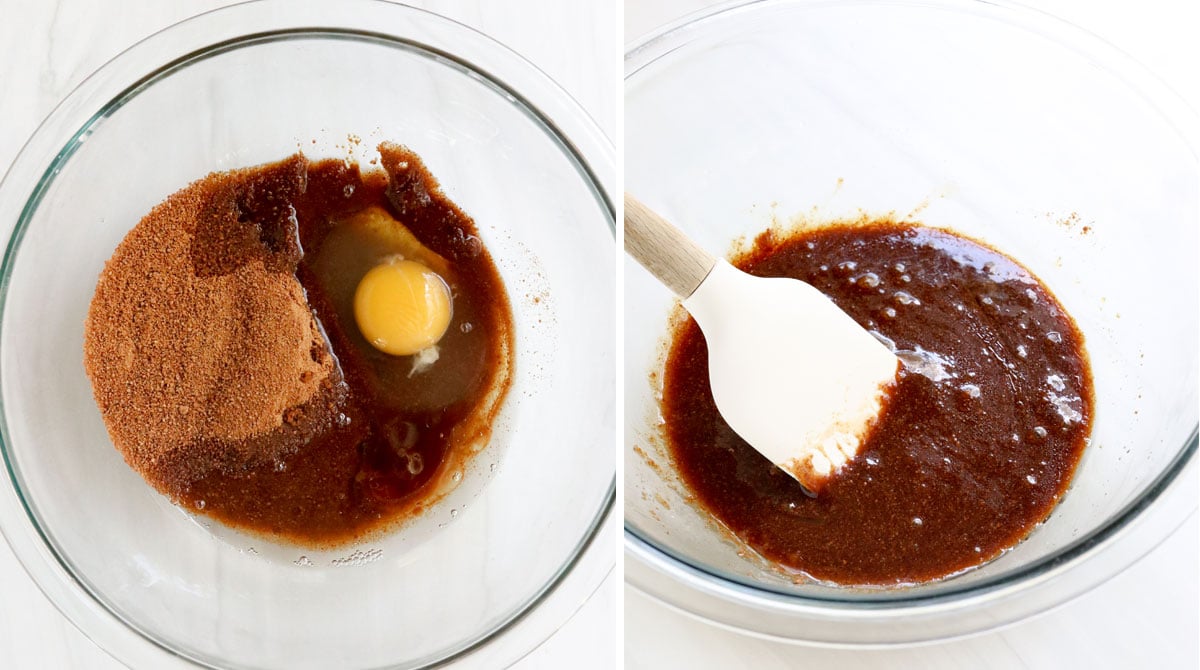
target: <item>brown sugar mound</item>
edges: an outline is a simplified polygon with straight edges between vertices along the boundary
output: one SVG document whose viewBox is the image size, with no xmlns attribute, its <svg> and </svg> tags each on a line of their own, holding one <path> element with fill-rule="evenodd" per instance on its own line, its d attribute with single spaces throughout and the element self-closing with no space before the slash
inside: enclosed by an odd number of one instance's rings
<svg viewBox="0 0 1200 670">
<path fill-rule="evenodd" d="M 314 427 L 329 418 L 331 390 L 337 383 L 336 366 L 294 271 L 300 254 L 295 231 L 295 215 L 286 199 L 305 188 L 305 160 L 299 156 L 262 168 L 211 175 L 177 192 L 152 210 L 124 239 L 102 271 L 85 325 L 84 363 L 111 439 L 133 467 L 162 489 L 173 490 L 215 468 L 224 471 L 249 468 L 297 447 Z"/>
</svg>

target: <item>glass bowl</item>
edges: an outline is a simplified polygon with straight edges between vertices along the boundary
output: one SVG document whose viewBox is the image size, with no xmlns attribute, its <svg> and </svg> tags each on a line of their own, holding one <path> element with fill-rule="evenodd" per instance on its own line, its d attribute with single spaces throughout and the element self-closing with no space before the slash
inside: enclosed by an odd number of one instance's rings
<svg viewBox="0 0 1200 670">
<path fill-rule="evenodd" d="M 957 577 L 909 588 L 866 590 L 798 583 L 771 567 L 690 503 L 661 440 L 657 402 L 672 297 L 630 259 L 625 262 L 624 453 L 626 581 L 652 597 L 712 622 L 770 638 L 830 645 L 889 645 L 955 637 L 1010 623 L 1066 601 L 1113 576 L 1157 545 L 1195 511 L 1197 498 L 1197 247 L 1200 218 L 1200 175 L 1195 115 L 1158 81 L 1100 40 L 1045 15 L 1003 2 L 768 1 L 722 6 L 685 19 L 635 45 L 625 55 L 625 187 L 710 249 L 719 250 L 774 225 L 886 212 L 983 239 L 1021 261 L 1047 284 L 1077 321 L 1085 336 L 1095 378 L 1096 404 L 1093 437 L 1068 493 L 1046 521 L 1021 543 L 991 563 Z"/>
<path fill-rule="evenodd" d="M 288 2 L 269 0 L 203 14 L 156 34 L 111 61 L 64 100 L 28 142 L 0 186 L 0 220 L 7 246 L 0 274 L 1 448 L 9 477 L 0 488 L 0 524 L 16 555 L 51 601 L 98 645 L 133 667 L 340 668 L 420 667 L 456 659 L 465 667 L 502 667 L 515 661 L 555 631 L 599 585 L 614 563 L 605 535 L 612 536 L 614 404 L 613 146 L 570 98 L 528 62 L 477 32 L 423 11 L 385 3 Z M 295 152 L 368 161 L 378 140 L 396 140 L 420 154 L 452 200 L 474 217 L 508 287 L 516 326 L 515 378 L 490 443 L 465 472 L 459 487 L 399 532 L 333 552 L 276 545 L 188 515 L 147 486 L 110 445 L 82 366 L 83 321 L 100 268 L 125 234 L 156 202 L 210 171 L 253 165 Z"/>
</svg>

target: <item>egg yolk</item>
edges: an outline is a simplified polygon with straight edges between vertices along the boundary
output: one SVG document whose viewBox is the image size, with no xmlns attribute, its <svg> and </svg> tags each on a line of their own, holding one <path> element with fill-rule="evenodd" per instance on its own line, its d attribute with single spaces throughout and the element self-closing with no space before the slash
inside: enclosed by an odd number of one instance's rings
<svg viewBox="0 0 1200 670">
<path fill-rule="evenodd" d="M 452 303 L 449 289 L 444 279 L 426 266 L 416 261 L 392 258 L 371 269 L 359 282 L 354 297 L 354 313 L 359 330 L 368 342 L 381 351 L 398 356 L 415 354 L 437 343 L 448 328 L 452 314 Z"/>
</svg>

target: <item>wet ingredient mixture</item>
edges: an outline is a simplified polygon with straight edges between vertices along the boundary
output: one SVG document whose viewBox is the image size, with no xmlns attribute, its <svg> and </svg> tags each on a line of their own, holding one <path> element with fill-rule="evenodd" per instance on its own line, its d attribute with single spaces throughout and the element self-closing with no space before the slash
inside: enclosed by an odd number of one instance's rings
<svg viewBox="0 0 1200 670">
<path fill-rule="evenodd" d="M 386 143 L 379 147 L 383 170 L 363 171 L 340 160 L 309 161 L 299 154 L 274 164 L 210 175 L 175 194 L 148 214 L 121 243 L 101 275 L 85 326 L 85 366 L 111 438 L 131 466 L 159 490 L 186 507 L 238 527 L 306 545 L 329 546 L 349 541 L 407 519 L 451 486 L 468 459 L 485 443 L 511 377 L 512 316 L 501 279 L 470 218 L 445 197 L 416 154 Z M 397 323 L 387 308 L 399 299 L 406 305 L 409 321 Z"/>
<path fill-rule="evenodd" d="M 1049 291 L 1022 266 L 988 247 L 946 232 L 912 224 L 883 221 L 805 231 L 784 237 L 765 232 L 735 265 L 757 276 L 799 278 L 817 287 L 866 328 L 884 338 L 903 361 L 897 384 L 857 458 L 841 470 L 815 499 L 738 437 L 719 416 L 710 392 L 705 341 L 695 321 L 684 322 L 674 335 L 665 370 L 663 404 L 668 447 L 682 479 L 698 502 L 764 558 L 818 580 L 847 585 L 895 585 L 935 580 L 987 562 L 1019 541 L 1047 516 L 1067 488 L 1090 433 L 1093 405 L 1091 379 L 1080 332 Z"/>
</svg>

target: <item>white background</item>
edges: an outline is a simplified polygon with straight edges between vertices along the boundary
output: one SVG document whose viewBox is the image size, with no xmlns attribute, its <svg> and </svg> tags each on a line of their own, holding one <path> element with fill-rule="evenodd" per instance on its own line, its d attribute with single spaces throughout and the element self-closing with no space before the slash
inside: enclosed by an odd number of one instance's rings
<svg viewBox="0 0 1200 670">
<path fill-rule="evenodd" d="M 1190 523 L 1130 570 L 1058 610 L 999 632 L 959 641 L 901 650 L 853 651 L 814 649 L 773 643 L 726 631 L 679 614 L 625 587 L 624 656 L 626 670 L 674 669 L 705 670 L 824 668 L 839 670 L 910 668 L 922 670 L 1060 668 L 1177 670 L 1200 667 L 1200 609 L 1197 523 L 1194 515 Z M 1099 35 L 1141 62 L 1183 96 L 1195 110 L 1200 110 L 1200 7 L 1193 0 L 1024 0 L 1030 4 Z M 703 0 L 626 0 L 624 26 L 628 44 L 655 27 L 713 3 Z"/>
<path fill-rule="evenodd" d="M 189 16 L 232 3 L 228 0 L 0 0 L 0 170 L 6 170 L 27 138 L 58 101 L 89 74 L 137 40 Z M 480 30 L 522 54 L 564 87 L 593 117 L 610 138 L 616 135 L 619 47 L 616 0 L 518 0 L 501 2 L 485 0 L 409 0 L 408 4 L 429 9 Z M 21 568 L 5 542 L 0 542 L 0 668 L 27 670 L 74 668 L 109 670 L 123 667 L 95 646 L 52 607 Z M 588 670 L 615 667 L 614 622 L 618 612 L 616 578 L 611 574 L 598 593 L 561 631 L 517 666 L 520 670 L 566 667 Z"/>
</svg>

